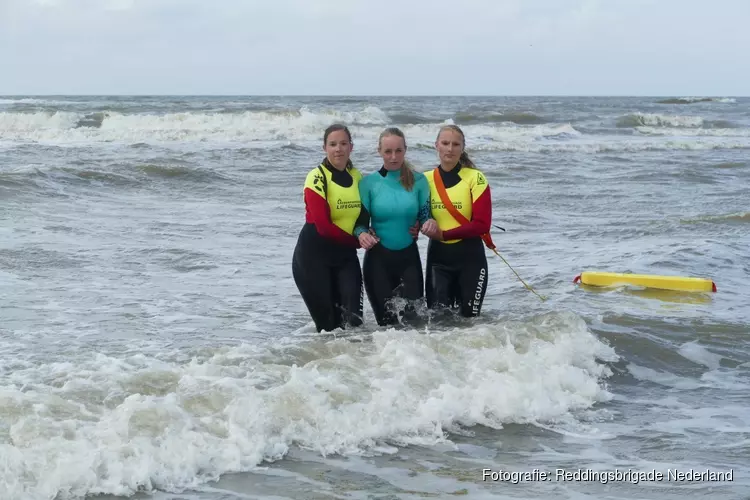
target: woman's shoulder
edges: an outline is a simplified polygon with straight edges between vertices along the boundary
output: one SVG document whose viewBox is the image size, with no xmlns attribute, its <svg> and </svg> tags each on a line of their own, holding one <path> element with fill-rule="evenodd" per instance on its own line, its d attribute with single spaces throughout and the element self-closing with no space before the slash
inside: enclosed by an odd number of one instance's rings
<svg viewBox="0 0 750 500">
<path fill-rule="evenodd" d="M 466 180 L 471 181 L 479 185 L 483 185 L 487 183 L 487 181 L 483 171 L 475 166 L 462 166 L 459 172 L 459 176 Z"/>
<path fill-rule="evenodd" d="M 322 168 L 316 167 L 310 169 L 306 175 L 305 180 L 304 187 L 317 191 L 321 196 L 325 196 L 325 192 L 326 180 L 325 175 Z"/>
<path fill-rule="evenodd" d="M 353 165 L 347 168 L 347 170 L 352 177 L 353 178 L 359 182 L 363 181 L 366 176 L 362 174 L 362 173 L 358 168 Z"/>
<path fill-rule="evenodd" d="M 434 168 L 429 168 L 423 172 L 415 173 L 415 185 L 429 190 L 431 185 L 434 181 Z"/>
<path fill-rule="evenodd" d="M 421 179 L 422 179 L 426 182 L 427 182 L 431 179 L 434 172 L 434 168 L 433 167 L 429 167 L 420 172 L 419 172 L 415 170 L 414 173 L 415 177 L 415 181 Z"/>
<path fill-rule="evenodd" d="M 360 173 L 360 178 L 359 182 L 360 186 L 365 185 L 365 186 L 370 185 L 378 181 L 381 176 L 375 171 L 364 174 Z"/>
<path fill-rule="evenodd" d="M 465 171 L 468 173 L 474 174 L 479 173 L 483 173 L 481 169 L 475 165 L 470 165 L 472 166 L 466 165 L 462 165 L 461 167 L 461 171 Z"/>
</svg>

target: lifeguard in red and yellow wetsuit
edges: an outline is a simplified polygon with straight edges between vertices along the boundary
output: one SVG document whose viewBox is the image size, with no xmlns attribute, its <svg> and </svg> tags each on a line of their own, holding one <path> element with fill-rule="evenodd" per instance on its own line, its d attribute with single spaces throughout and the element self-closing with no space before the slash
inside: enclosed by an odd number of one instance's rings
<svg viewBox="0 0 750 500">
<path fill-rule="evenodd" d="M 484 248 L 483 236 L 488 239 L 492 216 L 492 204 L 489 184 L 483 173 L 477 169 L 466 153 L 464 135 L 460 128 L 454 125 L 446 125 L 441 128 L 435 144 L 440 158 L 440 166 L 425 173 L 431 190 L 431 215 L 435 222 L 424 226 L 421 231 L 431 239 L 428 245 L 425 294 L 428 307 L 458 307 L 462 316 L 471 317 L 480 315 L 488 283 L 487 261 Z M 441 187 L 458 214 L 458 218 L 448 210 L 442 200 Z"/>
<path fill-rule="evenodd" d="M 309 172 L 303 189 L 306 221 L 299 235 L 293 256 L 292 269 L 295 282 L 318 331 L 362 325 L 363 315 L 362 275 L 356 249 L 360 248 L 359 241 L 352 233 L 361 211 L 359 185 L 362 175 L 352 164 L 349 157 L 352 149 L 351 134 L 345 126 L 336 124 L 329 127 L 324 134 L 324 147 L 326 157 L 320 165 Z"/>
</svg>

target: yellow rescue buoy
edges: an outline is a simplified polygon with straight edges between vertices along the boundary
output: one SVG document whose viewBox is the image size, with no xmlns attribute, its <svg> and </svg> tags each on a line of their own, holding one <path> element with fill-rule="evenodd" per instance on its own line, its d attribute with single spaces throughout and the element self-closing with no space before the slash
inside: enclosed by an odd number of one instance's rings
<svg viewBox="0 0 750 500">
<path fill-rule="evenodd" d="M 581 283 L 585 285 L 604 287 L 623 285 L 628 285 L 669 290 L 693 292 L 717 292 L 716 284 L 710 279 L 691 277 L 635 274 L 625 273 L 597 272 L 584 272 L 574 278 L 573 283 Z"/>
</svg>

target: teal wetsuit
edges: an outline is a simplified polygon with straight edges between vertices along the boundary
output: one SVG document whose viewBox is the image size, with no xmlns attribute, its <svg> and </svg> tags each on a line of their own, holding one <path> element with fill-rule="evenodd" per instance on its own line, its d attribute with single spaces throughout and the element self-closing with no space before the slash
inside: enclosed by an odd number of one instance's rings
<svg viewBox="0 0 750 500">
<path fill-rule="evenodd" d="M 401 171 L 389 171 L 382 168 L 377 172 L 366 176 L 360 181 L 359 186 L 362 209 L 354 231 L 356 236 L 369 230 L 370 224 L 380 242 L 365 253 L 363 265 L 363 277 L 365 289 L 377 321 L 380 326 L 398 323 L 398 316 L 406 312 L 413 312 L 413 305 L 407 306 L 407 310 L 398 313 L 391 307 L 393 298 L 397 296 L 412 301 L 424 298 L 424 283 L 421 262 L 415 238 L 409 233 L 409 229 L 418 221 L 420 226 L 430 217 L 430 188 L 424 173 L 414 172 L 414 184 L 410 191 L 406 190 L 400 182 Z"/>
<path fill-rule="evenodd" d="M 409 229 L 418 219 L 420 226 L 430 217 L 430 188 L 424 173 L 414 172 L 415 181 L 411 191 L 407 191 L 400 182 L 400 171 L 388 171 L 381 167 L 379 172 L 368 175 L 360 181 L 359 188 L 363 213 L 365 209 L 369 215 L 370 223 L 382 245 L 389 250 L 400 250 L 408 247 L 414 242 L 414 238 L 409 234 Z M 359 219 L 354 232 L 356 236 L 369 229 L 361 224 Z"/>
</svg>

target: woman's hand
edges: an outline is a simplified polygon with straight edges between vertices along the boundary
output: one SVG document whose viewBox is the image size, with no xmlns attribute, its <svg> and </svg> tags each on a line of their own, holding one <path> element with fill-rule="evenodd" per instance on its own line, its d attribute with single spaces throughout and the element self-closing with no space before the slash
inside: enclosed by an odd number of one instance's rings
<svg viewBox="0 0 750 500">
<path fill-rule="evenodd" d="M 416 221 L 414 225 L 410 226 L 409 230 L 408 231 L 411 236 L 412 236 L 414 240 L 417 240 L 419 236 L 420 229 L 419 225 L 419 221 Z"/>
<path fill-rule="evenodd" d="M 374 232 L 364 232 L 359 235 L 358 239 L 361 247 L 367 250 L 371 249 L 374 246 L 379 243 L 379 238 L 375 237 Z"/>
<path fill-rule="evenodd" d="M 433 219 L 428 219 L 422 226 L 421 231 L 424 235 L 432 239 L 442 240 L 442 231 L 438 227 L 437 222 Z"/>
</svg>

